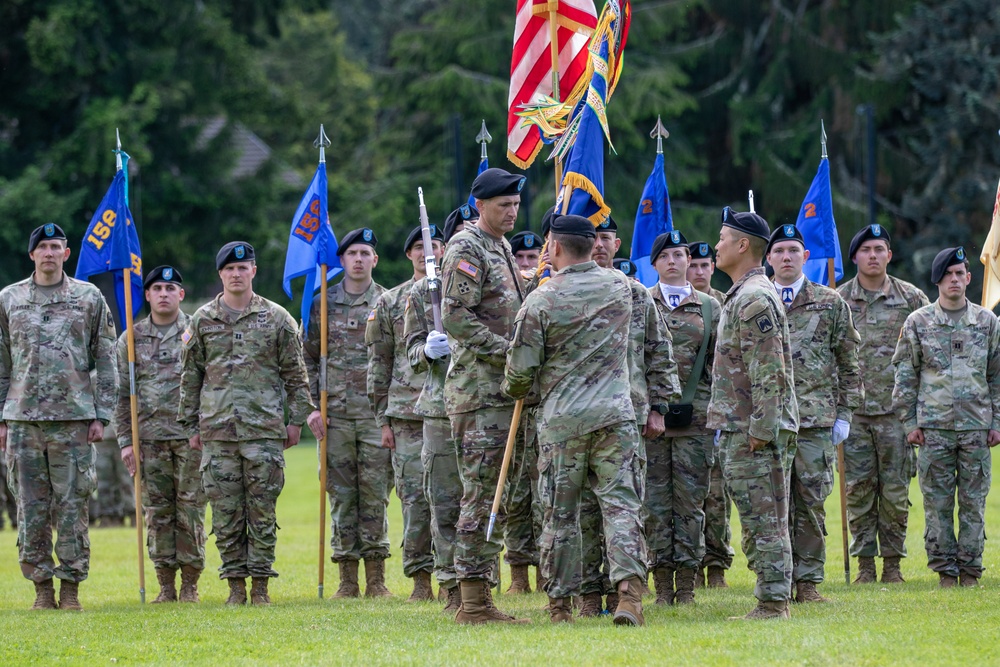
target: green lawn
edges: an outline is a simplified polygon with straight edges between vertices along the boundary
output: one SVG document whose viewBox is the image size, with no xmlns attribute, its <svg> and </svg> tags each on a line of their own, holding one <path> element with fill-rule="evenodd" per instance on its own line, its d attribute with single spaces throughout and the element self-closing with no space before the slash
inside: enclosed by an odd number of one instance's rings
<svg viewBox="0 0 1000 667">
<path fill-rule="evenodd" d="M 397 596 L 390 600 L 330 601 L 337 584 L 335 568 L 327 564 L 327 600 L 317 599 L 317 480 L 314 450 L 304 444 L 287 453 L 287 483 L 279 502 L 280 531 L 276 567 L 282 576 L 271 584 L 272 608 L 224 608 L 227 587 L 213 576 L 203 577 L 201 605 L 139 605 L 134 530 L 128 529 L 93 530 L 91 577 L 80 587 L 85 613 L 26 611 L 33 599 L 33 586 L 19 575 L 14 535 L 8 530 L 0 534 L 0 665 L 65 663 L 95 665 L 115 663 L 310 664 L 673 664 L 749 665 L 764 664 L 857 665 L 1000 664 L 1000 582 L 992 574 L 1000 558 L 997 547 L 988 544 L 986 559 L 991 569 L 979 589 L 938 590 L 936 575 L 926 569 L 922 541 L 923 520 L 919 492 L 914 483 L 908 548 L 912 558 L 904 560 L 905 586 L 844 586 L 837 494 L 830 500 L 828 582 L 820 589 L 834 600 L 831 604 L 793 608 L 791 622 L 730 622 L 727 617 L 745 613 L 752 607 L 752 581 L 741 552 L 729 577 L 733 588 L 699 592 L 696 605 L 682 608 L 646 606 L 646 628 L 617 628 L 606 617 L 555 627 L 548 624 L 544 596 L 497 597 L 501 608 L 534 619 L 529 627 L 459 627 L 441 613 L 438 603 L 406 604 L 411 583 L 402 576 L 397 546 L 388 566 L 388 585 Z M 989 503 L 990 534 L 1000 533 L 1000 506 L 994 494 Z M 400 507 L 394 498 L 390 518 L 394 546 L 400 544 Z M 147 600 L 158 591 L 151 565 L 147 559 Z M 219 565 L 218 555 L 212 542 L 208 546 L 209 572 Z"/>
</svg>

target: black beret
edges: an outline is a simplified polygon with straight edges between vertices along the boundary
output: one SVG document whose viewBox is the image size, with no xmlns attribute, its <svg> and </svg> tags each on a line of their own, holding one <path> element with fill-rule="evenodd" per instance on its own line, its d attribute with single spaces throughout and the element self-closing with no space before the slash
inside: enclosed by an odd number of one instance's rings
<svg viewBox="0 0 1000 667">
<path fill-rule="evenodd" d="M 345 251 L 352 245 L 357 244 L 363 244 L 368 245 L 374 249 L 377 245 L 378 241 L 374 231 L 369 228 L 360 228 L 348 232 L 341 240 L 337 252 L 337 256 L 342 256 Z"/>
<path fill-rule="evenodd" d="M 609 215 L 607 219 L 603 222 L 598 225 L 596 230 L 599 232 L 617 232 L 618 228 L 616 223 L 613 218 Z"/>
<path fill-rule="evenodd" d="M 890 242 L 890 236 L 887 230 L 878 224 L 873 224 L 865 227 L 858 232 L 852 239 L 849 248 L 849 259 L 853 260 L 862 243 L 869 240 L 884 240 L 888 245 Z"/>
<path fill-rule="evenodd" d="M 419 225 L 413 229 L 408 236 L 404 248 L 404 253 L 408 252 L 411 248 L 418 240 L 422 240 L 422 229 Z M 432 241 L 436 240 L 444 242 L 444 235 L 442 230 L 435 224 L 429 224 L 430 237 Z"/>
<path fill-rule="evenodd" d="M 181 272 L 168 265 L 163 265 L 155 268 L 148 273 L 143 285 L 144 289 L 149 289 L 155 283 L 159 282 L 172 283 L 181 286 L 183 282 Z"/>
<path fill-rule="evenodd" d="M 937 284 L 943 279 L 948 268 L 954 265 L 963 264 L 967 261 L 967 256 L 963 247 L 959 247 L 947 248 L 938 253 L 935 257 L 932 263 L 931 276 L 932 283 Z"/>
<path fill-rule="evenodd" d="M 477 220 L 480 216 L 478 209 L 470 204 L 463 204 L 448 215 L 445 221 L 443 233 L 443 238 L 445 242 L 449 242 L 456 232 L 456 227 L 461 223 L 468 223 L 473 220 Z"/>
<path fill-rule="evenodd" d="M 689 251 L 690 249 L 692 259 L 704 259 L 709 258 L 715 261 L 715 252 L 711 244 L 703 242 L 693 242 L 689 244 Z"/>
<path fill-rule="evenodd" d="M 619 270 L 627 276 L 635 276 L 637 272 L 637 268 L 635 264 L 628 259 L 624 258 L 615 258 L 613 261 L 613 267 Z"/>
<path fill-rule="evenodd" d="M 54 223 L 48 223 L 34 229 L 29 237 L 28 252 L 31 254 L 42 240 L 57 239 L 61 239 L 66 240 L 66 235 L 60 226 Z"/>
<path fill-rule="evenodd" d="M 512 253 L 525 250 L 536 250 L 541 251 L 543 241 L 541 237 L 534 233 L 526 230 L 515 234 L 510 240 L 511 249 Z"/>
<path fill-rule="evenodd" d="M 650 259 L 652 263 L 655 263 L 660 254 L 664 249 L 676 247 L 688 247 L 688 242 L 682 233 L 677 229 L 672 231 L 663 233 L 656 237 L 652 245 Z"/>
<path fill-rule="evenodd" d="M 766 250 L 768 254 L 775 243 L 786 241 L 797 241 L 805 248 L 804 238 L 795 225 L 789 224 L 777 226 L 771 235 Z"/>
<path fill-rule="evenodd" d="M 489 168 L 477 176 L 472 185 L 471 192 L 472 197 L 479 200 L 486 200 L 496 197 L 518 195 L 523 187 L 526 179 L 523 175 L 512 174 L 500 168 Z"/>
<path fill-rule="evenodd" d="M 253 246 L 243 241 L 236 241 L 225 244 L 217 254 L 216 260 L 217 270 L 220 270 L 228 264 L 238 262 L 255 261 L 255 254 Z"/>
<path fill-rule="evenodd" d="M 771 231 L 767 222 L 760 216 L 753 212 L 735 212 L 729 207 L 724 207 L 722 215 L 722 225 L 730 227 L 746 234 L 760 238 L 769 242 Z"/>
<path fill-rule="evenodd" d="M 591 221 L 584 217 L 576 215 L 561 215 L 553 219 L 550 228 L 551 234 L 575 235 L 590 238 L 596 238 L 596 232 L 595 227 Z"/>
<path fill-rule="evenodd" d="M 541 235 L 543 239 L 548 235 L 553 218 L 558 217 L 555 211 L 556 207 L 553 206 L 546 210 L 542 217 L 541 224 Z"/>
</svg>

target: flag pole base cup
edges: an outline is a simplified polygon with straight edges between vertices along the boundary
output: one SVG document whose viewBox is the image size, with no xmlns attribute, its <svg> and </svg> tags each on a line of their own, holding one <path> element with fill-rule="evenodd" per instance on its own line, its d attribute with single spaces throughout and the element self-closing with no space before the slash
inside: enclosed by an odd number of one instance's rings
<svg viewBox="0 0 1000 667">
<path fill-rule="evenodd" d="M 145 604 L 145 590 L 144 588 L 140 588 L 140 600 L 141 604 Z"/>
<path fill-rule="evenodd" d="M 486 540 L 490 541 L 492 533 L 494 528 L 497 515 L 496 513 L 491 513 L 488 524 L 486 532 Z"/>
<path fill-rule="evenodd" d="M 324 586 L 325 585 L 322 584 L 318 585 L 318 595 L 319 599 L 323 599 L 324 595 Z"/>
</svg>

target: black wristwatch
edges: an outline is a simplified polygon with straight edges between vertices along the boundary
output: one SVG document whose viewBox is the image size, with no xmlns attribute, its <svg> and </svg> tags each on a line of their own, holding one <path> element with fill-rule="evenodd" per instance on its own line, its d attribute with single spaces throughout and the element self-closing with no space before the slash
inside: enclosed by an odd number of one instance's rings
<svg viewBox="0 0 1000 667">
<path fill-rule="evenodd" d="M 669 410 L 669 406 L 666 404 L 653 404 L 650 406 L 651 410 L 655 411 L 662 415 L 668 414 Z"/>
</svg>

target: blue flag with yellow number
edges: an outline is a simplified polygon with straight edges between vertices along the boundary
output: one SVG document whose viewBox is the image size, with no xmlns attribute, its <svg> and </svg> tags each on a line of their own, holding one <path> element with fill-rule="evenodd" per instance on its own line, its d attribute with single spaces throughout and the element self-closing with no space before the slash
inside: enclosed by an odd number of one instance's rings
<svg viewBox="0 0 1000 667">
<path fill-rule="evenodd" d="M 673 229 L 669 195 L 664 168 L 664 157 L 662 153 L 657 155 L 653 169 L 645 184 L 635 219 L 630 258 L 636 268 L 636 278 L 644 285 L 648 287 L 658 283 L 658 275 L 652 264 L 654 258 L 650 257 L 653 244 L 657 236 Z"/>
<path fill-rule="evenodd" d="M 123 269 L 129 269 L 132 303 L 132 317 L 139 313 L 144 303 L 142 277 L 142 257 L 137 231 L 127 201 L 127 155 L 123 153 L 123 168 L 117 172 L 108 191 L 94 213 L 85 233 L 75 275 L 76 279 L 87 280 L 92 276 L 107 272 L 113 272 L 118 312 L 123 327 L 127 326 Z"/>
<path fill-rule="evenodd" d="M 842 253 L 833 212 L 829 165 L 828 159 L 822 158 L 817 173 L 805 198 L 795 224 L 803 236 L 805 248 L 811 253 L 803 268 L 804 275 L 813 282 L 824 285 L 829 285 L 828 268 L 829 259 L 834 258 L 835 278 L 839 282 L 844 276 Z"/>
<path fill-rule="evenodd" d="M 328 210 L 326 164 L 321 162 L 294 215 L 288 241 L 283 280 L 283 288 L 289 298 L 294 298 L 291 285 L 293 279 L 305 276 L 305 281 L 301 309 L 303 332 L 308 330 L 313 295 L 320 285 L 316 277 L 322 263 L 327 265 L 327 281 L 342 271 L 338 250 L 338 243 L 330 224 Z"/>
</svg>

